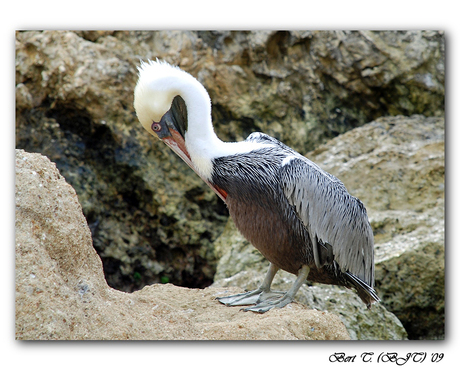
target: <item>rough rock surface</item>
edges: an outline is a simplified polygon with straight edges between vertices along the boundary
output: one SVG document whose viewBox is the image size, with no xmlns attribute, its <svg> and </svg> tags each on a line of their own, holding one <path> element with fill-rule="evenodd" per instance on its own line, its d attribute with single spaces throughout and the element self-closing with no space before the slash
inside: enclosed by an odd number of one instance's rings
<svg viewBox="0 0 460 371">
<path fill-rule="evenodd" d="M 349 337 L 344 325 L 335 314 L 309 309 L 303 305 L 294 303 L 280 310 L 273 310 L 263 315 L 243 312 L 236 308 L 225 307 L 213 299 L 222 293 L 223 288 L 192 289 L 175 286 L 171 284 L 155 284 L 133 293 L 125 293 L 109 287 L 104 278 L 101 260 L 92 246 L 91 235 L 74 190 L 60 174 L 55 165 L 43 156 L 16 149 L 16 339 L 25 340 L 154 340 L 289 340 L 293 339 L 312 340 L 345 340 Z"/>
<path fill-rule="evenodd" d="M 407 117 L 399 116 L 380 119 L 337 137 L 306 155 L 324 169 L 340 178 L 351 194 L 361 199 L 367 208 L 375 237 L 376 289 L 383 302 L 367 312 L 358 298 L 349 290 L 320 285 L 309 287 L 303 286 L 297 295 L 296 300 L 318 310 L 330 310 L 339 314 L 348 329 L 352 339 L 398 339 L 407 336 L 401 325 L 400 320 L 409 334 L 409 339 L 444 339 L 444 255 L 444 122 L 443 118 Z M 216 250 L 220 259 L 217 268 L 215 286 L 239 286 L 251 290 L 261 283 L 268 265 L 265 260 L 234 228 L 230 221 L 225 231 L 216 242 Z M 275 278 L 274 287 L 285 289 L 293 282 L 293 275 L 284 274 Z M 384 310 L 383 306 L 395 314 L 399 320 Z"/>
<path fill-rule="evenodd" d="M 444 34 L 436 31 L 253 31 L 161 31 L 157 32 L 139 31 L 27 31 L 16 34 L 16 87 L 17 147 L 48 156 L 76 191 L 92 233 L 95 248 L 102 258 L 106 278 L 112 287 L 131 291 L 156 282 L 169 282 L 190 287 L 205 287 L 212 282 L 217 262 L 212 251 L 213 243 L 223 230 L 228 218 L 225 206 L 200 179 L 165 146 L 152 141 L 138 123 L 132 104 L 139 60 L 158 57 L 179 65 L 197 77 L 209 91 L 213 102 L 213 117 L 218 135 L 224 140 L 241 140 L 254 131 L 263 131 L 278 138 L 302 153 L 313 150 L 330 138 L 383 116 L 402 114 L 407 115 L 442 116 L 444 111 Z"/>
</svg>

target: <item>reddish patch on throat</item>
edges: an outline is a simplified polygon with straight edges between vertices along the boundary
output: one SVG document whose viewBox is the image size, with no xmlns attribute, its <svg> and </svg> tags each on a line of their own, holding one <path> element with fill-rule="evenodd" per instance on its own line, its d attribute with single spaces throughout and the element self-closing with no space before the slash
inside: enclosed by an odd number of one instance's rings
<svg viewBox="0 0 460 371">
<path fill-rule="evenodd" d="M 184 139 L 179 132 L 173 129 L 169 129 L 171 136 L 166 137 L 162 139 L 168 146 L 192 168 L 219 197 L 225 202 L 228 194 L 226 191 L 217 186 L 213 184 L 208 180 L 202 177 L 197 171 L 186 148 Z"/>
<path fill-rule="evenodd" d="M 228 195 L 228 193 L 224 190 L 216 185 L 213 185 L 213 188 L 222 196 L 223 200 L 227 200 L 226 199 Z"/>
</svg>

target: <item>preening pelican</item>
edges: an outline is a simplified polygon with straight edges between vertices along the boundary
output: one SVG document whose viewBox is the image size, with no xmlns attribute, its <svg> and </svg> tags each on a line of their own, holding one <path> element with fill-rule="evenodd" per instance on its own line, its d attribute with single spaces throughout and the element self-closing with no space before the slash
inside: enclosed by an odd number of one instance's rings
<svg viewBox="0 0 460 371">
<path fill-rule="evenodd" d="M 134 92 L 134 105 L 139 121 L 148 132 L 162 140 L 194 170 L 215 192 L 226 204 L 230 214 L 239 230 L 263 255 L 270 263 L 267 275 L 259 288 L 250 292 L 218 298 L 221 303 L 232 306 L 241 305 L 253 305 L 244 309 L 262 313 L 274 307 L 282 308 L 293 300 L 298 290 L 307 278 L 314 282 L 339 285 L 354 289 L 368 308 L 379 299 L 374 289 L 374 259 L 373 236 L 365 208 L 360 200 L 350 195 L 341 181 L 278 140 L 262 133 L 253 133 L 245 141 L 232 143 L 221 141 L 214 133 L 211 116 L 211 101 L 205 88 L 192 76 L 179 68 L 157 60 L 142 64 L 139 68 L 139 79 Z M 280 268 L 297 276 L 293 286 L 285 293 L 270 291 L 273 278 Z"/>
</svg>

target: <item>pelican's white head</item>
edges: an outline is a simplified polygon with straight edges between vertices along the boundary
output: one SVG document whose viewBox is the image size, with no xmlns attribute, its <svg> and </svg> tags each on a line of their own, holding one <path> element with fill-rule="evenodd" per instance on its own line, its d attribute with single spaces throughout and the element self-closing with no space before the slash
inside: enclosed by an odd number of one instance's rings
<svg viewBox="0 0 460 371">
<path fill-rule="evenodd" d="M 157 60 L 157 61 L 142 62 L 138 68 L 139 72 L 139 79 L 134 91 L 134 107 L 139 120 L 142 125 L 147 131 L 153 135 L 152 122 L 160 122 L 161 118 L 170 110 L 174 96 L 181 95 L 180 86 L 192 76 L 178 68 Z"/>
<path fill-rule="evenodd" d="M 151 134 L 158 137 L 183 159 L 222 199 L 226 197 L 209 182 L 211 176 L 212 166 L 211 160 L 213 156 L 212 149 L 218 147 L 220 143 L 213 130 L 211 116 L 211 103 L 208 93 L 201 83 L 188 73 L 178 68 L 157 60 L 142 64 L 139 68 L 139 79 L 134 91 L 134 107 L 139 120 L 144 128 Z"/>
<path fill-rule="evenodd" d="M 170 147 L 193 168 L 202 175 L 204 171 L 209 176 L 211 169 L 212 148 L 218 148 L 221 142 L 214 133 L 211 116 L 211 103 L 208 93 L 202 84 L 190 74 L 178 68 L 157 60 L 142 64 L 139 68 L 139 79 L 134 92 L 134 106 L 139 120 L 144 128 L 151 134 L 158 137 Z"/>
</svg>

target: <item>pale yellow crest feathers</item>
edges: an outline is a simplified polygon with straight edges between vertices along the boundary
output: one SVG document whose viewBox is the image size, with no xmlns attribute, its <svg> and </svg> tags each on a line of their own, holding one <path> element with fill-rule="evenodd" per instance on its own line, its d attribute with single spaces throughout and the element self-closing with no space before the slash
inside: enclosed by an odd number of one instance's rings
<svg viewBox="0 0 460 371">
<path fill-rule="evenodd" d="M 177 82 L 189 79 L 191 76 L 178 68 L 161 61 L 150 61 L 142 62 L 138 68 L 139 74 L 139 79 L 134 91 L 134 107 L 139 120 L 145 129 L 152 134 L 151 126 L 153 121 L 159 122 L 164 114 L 168 111 L 175 96 L 180 95 L 180 87 Z"/>
</svg>

